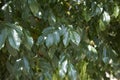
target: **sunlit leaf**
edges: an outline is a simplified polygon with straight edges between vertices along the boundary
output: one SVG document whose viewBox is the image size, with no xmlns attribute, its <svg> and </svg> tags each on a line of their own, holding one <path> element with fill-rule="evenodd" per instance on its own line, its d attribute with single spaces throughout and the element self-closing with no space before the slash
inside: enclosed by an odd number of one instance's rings
<svg viewBox="0 0 120 80">
<path fill-rule="evenodd" d="M 79 45 L 80 41 L 80 36 L 77 32 L 73 31 L 70 32 L 70 37 L 71 41 L 77 45 Z"/>
<path fill-rule="evenodd" d="M 56 30 L 53 34 L 55 46 L 56 45 L 60 42 L 60 36 L 58 32 Z"/>
<path fill-rule="evenodd" d="M 10 33 L 8 37 L 9 42 L 12 47 L 18 50 L 19 50 L 20 45 L 21 43 L 21 39 L 19 35 L 16 31 L 17 30 L 11 29 L 10 28 Z"/>
<path fill-rule="evenodd" d="M 120 13 L 119 10 L 120 12 L 119 6 L 117 5 L 115 5 L 113 15 L 116 19 Z"/>
<path fill-rule="evenodd" d="M 105 11 L 103 14 L 103 21 L 107 23 L 107 25 L 110 21 L 110 17 L 109 13 Z"/>
<path fill-rule="evenodd" d="M 71 64 L 69 64 L 69 67 L 68 74 L 70 78 L 70 80 L 77 80 L 77 71 L 75 70 L 73 65 Z"/>
</svg>

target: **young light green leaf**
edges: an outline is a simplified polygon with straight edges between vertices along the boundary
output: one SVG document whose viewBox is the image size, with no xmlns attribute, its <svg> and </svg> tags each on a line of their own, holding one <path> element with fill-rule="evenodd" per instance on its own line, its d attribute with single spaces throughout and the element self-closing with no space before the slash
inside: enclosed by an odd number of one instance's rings
<svg viewBox="0 0 120 80">
<path fill-rule="evenodd" d="M 8 40 L 11 46 L 15 49 L 19 50 L 20 45 L 21 43 L 21 39 L 19 35 L 16 30 L 12 29 L 10 29 L 10 33 L 8 37 Z"/>
<path fill-rule="evenodd" d="M 118 5 L 117 4 L 114 8 L 114 9 L 113 15 L 116 19 L 120 13 L 119 12 L 120 10 Z"/>
<path fill-rule="evenodd" d="M 71 41 L 77 45 L 79 45 L 80 41 L 80 36 L 77 32 L 73 31 L 70 32 L 70 37 Z"/>
<path fill-rule="evenodd" d="M 103 31 L 107 28 L 106 27 L 103 21 L 101 20 L 99 20 L 99 27 L 101 31 Z"/>
<path fill-rule="evenodd" d="M 46 41 L 46 45 L 48 48 L 53 45 L 54 41 L 53 34 L 48 34 Z"/>
</svg>

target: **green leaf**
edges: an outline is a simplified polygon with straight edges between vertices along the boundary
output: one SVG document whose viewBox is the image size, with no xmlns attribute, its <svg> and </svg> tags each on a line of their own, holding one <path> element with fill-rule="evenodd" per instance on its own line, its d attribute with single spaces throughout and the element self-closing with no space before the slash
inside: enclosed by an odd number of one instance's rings
<svg viewBox="0 0 120 80">
<path fill-rule="evenodd" d="M 21 39 L 19 35 L 15 29 L 10 29 L 10 33 L 8 37 L 8 40 L 11 46 L 15 49 L 19 50 L 20 45 L 21 43 Z"/>
<path fill-rule="evenodd" d="M 70 33 L 70 37 L 71 41 L 77 45 L 79 45 L 81 38 L 80 40 L 80 35 L 76 32 L 75 31 L 71 31 Z"/>
<path fill-rule="evenodd" d="M 46 41 L 46 45 L 48 48 L 53 45 L 54 41 L 53 34 L 48 34 Z"/>
<path fill-rule="evenodd" d="M 31 10 L 35 17 L 36 16 L 39 14 L 39 5 L 37 1 L 35 0 L 28 0 L 28 3 Z"/>
<path fill-rule="evenodd" d="M 75 69 L 74 70 L 74 65 L 73 65 L 70 63 L 69 65 L 68 74 L 70 78 L 70 80 L 77 80 L 77 73 Z"/>
<path fill-rule="evenodd" d="M 52 31 L 56 28 L 52 27 L 48 27 L 46 28 L 42 31 L 43 35 L 47 35 L 52 32 L 54 32 Z"/>
<path fill-rule="evenodd" d="M 68 46 L 70 39 L 69 38 L 69 34 L 67 30 L 63 36 L 63 43 L 65 47 Z"/>
<path fill-rule="evenodd" d="M 99 22 L 99 27 L 101 31 L 103 31 L 107 28 L 106 27 L 103 21 L 100 19 Z"/>
<path fill-rule="evenodd" d="M 39 36 L 37 41 L 37 45 L 38 45 L 42 44 L 44 40 L 44 36 Z"/>
<path fill-rule="evenodd" d="M 24 30 L 24 44 L 28 49 L 32 49 L 30 48 L 32 47 L 34 43 L 33 39 L 30 35 L 29 32 Z"/>
<path fill-rule="evenodd" d="M 5 29 L 1 30 L 0 33 L 0 50 L 3 46 L 4 48 L 4 44 L 8 34 L 7 31 L 6 27 Z"/>
<path fill-rule="evenodd" d="M 13 57 L 17 56 L 18 53 L 16 49 L 15 49 L 11 46 L 10 45 L 8 42 L 6 44 L 8 52 L 13 56 L 15 56 Z"/>
<path fill-rule="evenodd" d="M 54 42 L 56 46 L 60 41 L 60 36 L 58 32 L 56 30 L 53 34 Z"/>
<path fill-rule="evenodd" d="M 117 18 L 119 14 L 120 10 L 118 5 L 115 5 L 113 15 L 116 19 Z"/>
<path fill-rule="evenodd" d="M 26 71 L 29 73 L 30 67 L 29 63 L 26 57 L 23 57 L 23 60 Z"/>
</svg>

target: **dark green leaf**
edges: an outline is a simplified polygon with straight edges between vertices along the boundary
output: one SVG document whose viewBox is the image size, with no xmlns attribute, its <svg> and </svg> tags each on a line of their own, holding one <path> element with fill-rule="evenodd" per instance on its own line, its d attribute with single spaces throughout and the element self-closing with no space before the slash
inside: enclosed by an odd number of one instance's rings
<svg viewBox="0 0 120 80">
<path fill-rule="evenodd" d="M 26 57 L 23 57 L 23 60 L 26 71 L 29 73 L 30 67 L 29 63 Z"/>
<path fill-rule="evenodd" d="M 28 3 L 31 10 L 34 15 L 37 16 L 39 13 L 39 5 L 37 1 L 38 0 L 28 0 Z"/>
</svg>

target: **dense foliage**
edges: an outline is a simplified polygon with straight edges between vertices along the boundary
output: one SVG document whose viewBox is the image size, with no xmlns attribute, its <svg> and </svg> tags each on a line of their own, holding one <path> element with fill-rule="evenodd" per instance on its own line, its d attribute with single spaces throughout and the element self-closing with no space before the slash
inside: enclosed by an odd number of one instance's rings
<svg viewBox="0 0 120 80">
<path fill-rule="evenodd" d="M 120 79 L 120 21 L 120 4 L 119 0 L 0 0 L 0 80 L 112 80 L 116 80 Z"/>
</svg>

